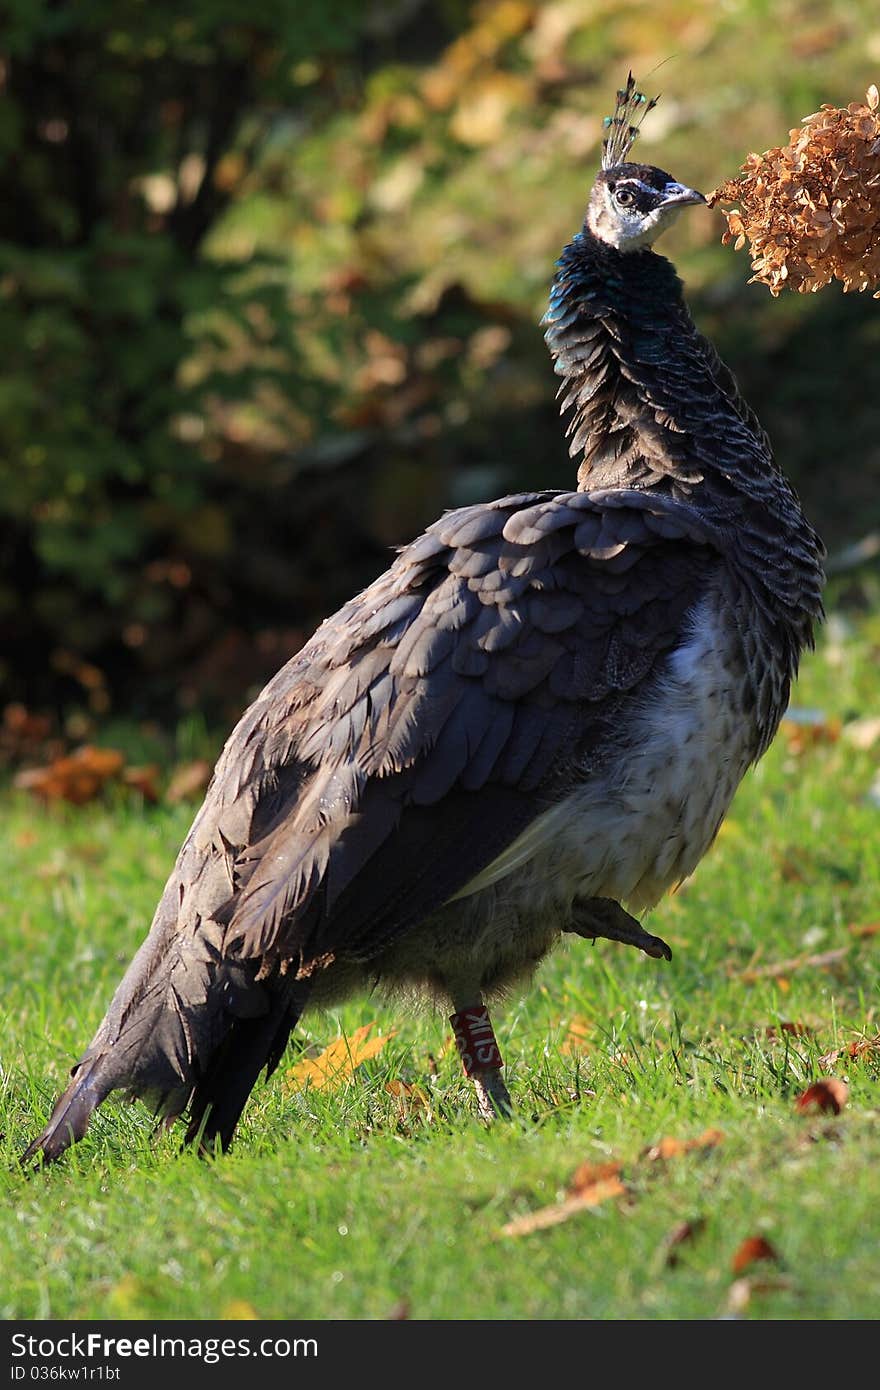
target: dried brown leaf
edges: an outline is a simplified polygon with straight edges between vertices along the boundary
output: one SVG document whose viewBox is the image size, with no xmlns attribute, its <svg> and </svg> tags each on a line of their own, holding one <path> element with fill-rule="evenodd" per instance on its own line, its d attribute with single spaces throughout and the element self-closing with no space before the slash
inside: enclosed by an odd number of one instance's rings
<svg viewBox="0 0 880 1390">
<path fill-rule="evenodd" d="M 810 1036 L 814 1034 L 814 1030 L 807 1025 L 796 1021 L 784 1021 L 777 1024 L 767 1026 L 764 1032 L 766 1038 L 774 1040 L 784 1035 L 799 1037 Z"/>
<path fill-rule="evenodd" d="M 807 877 L 804 868 L 797 855 L 791 852 L 773 850 L 773 857 L 777 864 L 779 873 L 785 882 L 805 882 Z"/>
<path fill-rule="evenodd" d="M 401 1111 L 408 1109 L 422 1109 L 426 1110 L 430 1108 L 430 1095 L 424 1088 L 416 1084 L 408 1083 L 400 1079 L 393 1079 L 385 1083 L 385 1090 L 398 1101 Z"/>
<path fill-rule="evenodd" d="M 694 1139 L 683 1140 L 670 1136 L 663 1137 L 658 1143 L 646 1149 L 642 1156 L 651 1162 L 667 1160 L 697 1150 L 716 1147 L 724 1141 L 724 1133 L 718 1129 L 710 1128 Z"/>
<path fill-rule="evenodd" d="M 596 1185 L 619 1177 L 621 1170 L 621 1163 L 610 1161 L 603 1163 L 595 1163 L 586 1161 L 577 1168 L 569 1181 L 568 1188 L 569 1195 L 577 1197 Z"/>
<path fill-rule="evenodd" d="M 56 759 L 44 767 L 22 771 L 14 779 L 14 786 L 28 791 L 46 801 L 64 800 L 77 805 L 93 800 L 110 780 L 118 776 L 124 765 L 124 755 L 116 750 L 85 745 L 68 756 Z"/>
<path fill-rule="evenodd" d="M 846 1082 L 838 1078 L 830 1077 L 813 1082 L 796 1100 L 796 1108 L 799 1113 L 823 1113 L 840 1114 L 848 1100 L 848 1087 Z"/>
<path fill-rule="evenodd" d="M 762 1294 L 786 1291 L 793 1287 L 791 1279 L 782 1276 L 770 1278 L 741 1277 L 732 1283 L 728 1292 L 728 1308 L 732 1313 L 743 1313 L 748 1307 L 754 1294 Z"/>
<path fill-rule="evenodd" d="M 860 939 L 868 938 L 880 934 L 880 922 L 871 922 L 873 923 L 861 924 L 853 923 L 848 925 L 848 931 L 855 937 Z"/>
<path fill-rule="evenodd" d="M 581 1016 L 576 1016 L 571 1019 L 564 1039 L 559 1048 L 560 1055 L 573 1055 L 587 1050 L 587 1042 L 589 1035 L 593 1032 L 594 1026 L 591 1021 Z"/>
<path fill-rule="evenodd" d="M 867 1053 L 880 1051 L 880 1032 L 871 1038 L 863 1037 L 851 1040 L 837 1055 L 844 1055 L 851 1061 L 856 1061 Z M 826 1058 L 819 1058 L 824 1065 Z"/>
<path fill-rule="evenodd" d="M 675 1267 L 679 1260 L 679 1251 L 681 1246 L 694 1240 L 705 1230 L 706 1222 L 705 1217 L 698 1217 L 691 1220 L 683 1221 L 672 1230 L 664 1241 L 663 1246 L 665 1252 L 664 1261 L 667 1267 Z"/>
<path fill-rule="evenodd" d="M 285 1080 L 288 1089 L 297 1089 L 309 1084 L 316 1089 L 335 1089 L 349 1079 L 358 1065 L 379 1053 L 394 1035 L 396 1030 L 369 1040 L 367 1035 L 376 1023 L 372 1022 L 358 1028 L 349 1036 L 340 1036 L 316 1057 L 303 1058 L 286 1071 Z"/>
<path fill-rule="evenodd" d="M 782 978 L 804 968 L 823 968 L 838 963 L 848 955 L 850 947 L 841 947 L 817 954 L 805 955 L 780 962 L 757 966 L 750 966 L 738 973 L 740 978 L 748 983 L 762 978 L 777 978 L 782 984 Z"/>
<path fill-rule="evenodd" d="M 626 1194 L 626 1188 L 619 1178 L 613 1176 L 597 1182 L 559 1203 L 546 1206 L 509 1222 L 501 1229 L 503 1235 L 516 1237 L 529 1234 L 560 1224 L 583 1211 L 601 1204 L 606 1201 Z"/>
<path fill-rule="evenodd" d="M 739 1274 L 752 1265 L 760 1261 L 770 1261 L 779 1262 L 779 1256 L 773 1245 L 764 1236 L 758 1235 L 744 1239 L 736 1251 L 732 1259 L 731 1266 L 734 1273 Z"/>
<path fill-rule="evenodd" d="M 621 1165 L 615 1161 L 595 1163 L 587 1160 L 575 1170 L 568 1184 L 568 1196 L 561 1202 L 548 1205 L 509 1222 L 502 1229 L 502 1235 L 515 1236 L 526 1235 L 562 1223 L 585 1209 L 597 1206 L 606 1201 L 626 1194 L 626 1189 L 620 1177 Z"/>
</svg>

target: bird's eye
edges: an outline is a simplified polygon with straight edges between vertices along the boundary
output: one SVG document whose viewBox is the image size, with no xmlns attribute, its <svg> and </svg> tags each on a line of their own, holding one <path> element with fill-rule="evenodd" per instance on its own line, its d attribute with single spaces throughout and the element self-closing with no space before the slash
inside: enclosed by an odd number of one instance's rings
<svg viewBox="0 0 880 1390">
<path fill-rule="evenodd" d="M 615 189 L 615 199 L 618 204 L 622 206 L 628 206 L 632 204 L 634 200 L 634 195 L 632 191 L 624 187 L 620 188 Z"/>
</svg>

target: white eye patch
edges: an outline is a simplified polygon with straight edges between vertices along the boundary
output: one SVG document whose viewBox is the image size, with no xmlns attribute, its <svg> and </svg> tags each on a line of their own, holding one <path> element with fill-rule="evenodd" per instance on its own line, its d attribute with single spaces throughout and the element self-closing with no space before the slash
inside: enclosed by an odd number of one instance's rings
<svg viewBox="0 0 880 1390">
<path fill-rule="evenodd" d="M 636 178 L 628 178 L 630 179 L 620 180 L 615 186 L 615 193 L 621 189 L 626 189 L 635 192 L 637 191 L 652 196 L 657 196 L 658 190 L 651 185 L 647 184 L 641 180 Z"/>
</svg>

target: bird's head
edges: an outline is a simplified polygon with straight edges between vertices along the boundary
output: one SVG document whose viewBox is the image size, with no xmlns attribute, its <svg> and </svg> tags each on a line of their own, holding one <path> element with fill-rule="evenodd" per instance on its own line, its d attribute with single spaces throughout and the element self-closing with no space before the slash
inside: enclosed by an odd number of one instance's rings
<svg viewBox="0 0 880 1390">
<path fill-rule="evenodd" d="M 637 87 L 631 71 L 625 87 L 618 91 L 614 115 L 605 118 L 602 165 L 591 192 L 584 225 L 597 239 L 623 252 L 635 251 L 649 246 L 668 227 L 682 207 L 707 201 L 701 193 L 675 180 L 671 175 L 653 166 L 626 162 L 645 117 L 657 103 L 658 98 L 648 99 Z"/>
<path fill-rule="evenodd" d="M 622 252 L 633 251 L 649 247 L 660 234 L 665 231 L 683 207 L 707 201 L 701 193 L 676 181 L 671 175 L 656 167 L 631 163 L 621 163 L 602 169 L 595 180 L 586 212 L 585 226 L 596 238 Z"/>
</svg>

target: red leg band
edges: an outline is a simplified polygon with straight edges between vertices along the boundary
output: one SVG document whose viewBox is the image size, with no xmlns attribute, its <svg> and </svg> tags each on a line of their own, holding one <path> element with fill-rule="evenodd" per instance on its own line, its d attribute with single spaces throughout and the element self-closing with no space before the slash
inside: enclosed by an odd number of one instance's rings
<svg viewBox="0 0 880 1390">
<path fill-rule="evenodd" d="M 475 1004 L 449 1016 L 454 1030 L 456 1045 L 460 1054 L 464 1070 L 469 1077 L 478 1072 L 501 1068 L 504 1064 L 495 1038 L 487 1007 Z"/>
</svg>

